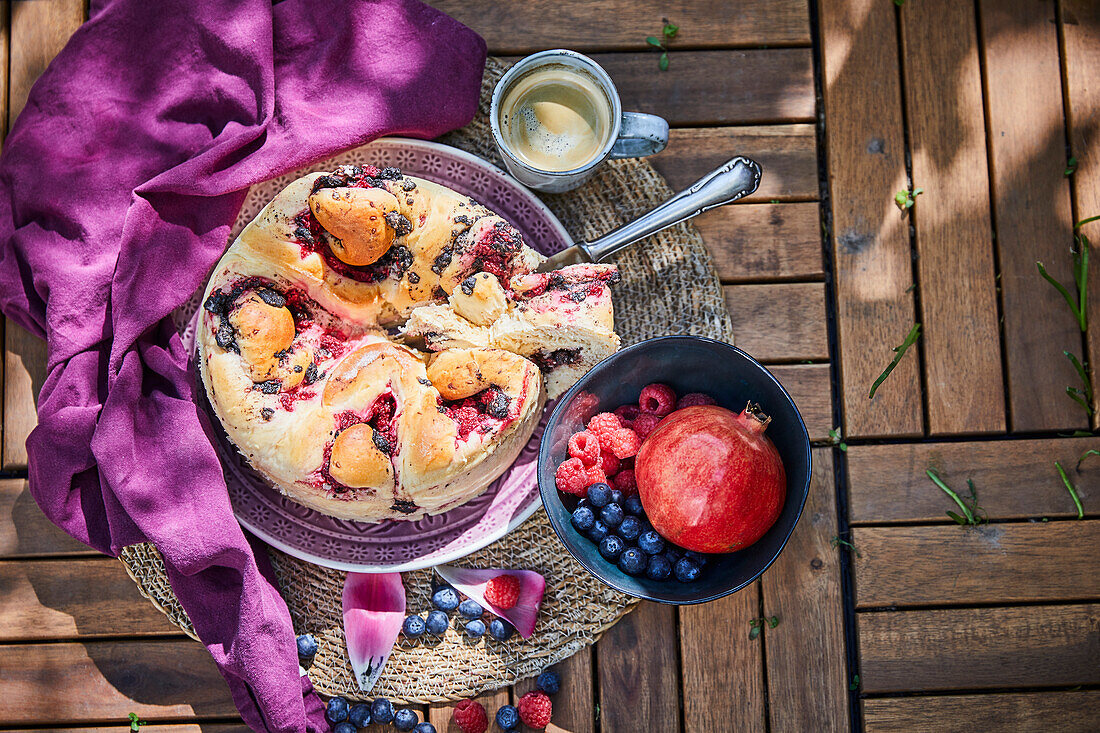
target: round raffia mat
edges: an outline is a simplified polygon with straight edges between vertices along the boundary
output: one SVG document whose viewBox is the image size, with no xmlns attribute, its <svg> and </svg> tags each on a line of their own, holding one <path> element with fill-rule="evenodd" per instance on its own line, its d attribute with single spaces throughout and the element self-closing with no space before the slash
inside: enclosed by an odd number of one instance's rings
<svg viewBox="0 0 1100 733">
<path fill-rule="evenodd" d="M 462 566 L 534 569 L 545 576 L 547 584 L 535 634 L 526 640 L 516 635 L 505 643 L 486 638 L 474 644 L 453 626 L 442 638 L 411 643 L 401 637 L 370 697 L 382 695 L 411 704 L 457 700 L 515 683 L 565 659 L 594 641 L 633 607 L 634 600 L 603 585 L 580 566 L 561 545 L 542 510 L 503 539 L 457 562 Z M 732 329 L 719 282 L 698 232 L 689 224 L 672 227 L 615 257 L 623 279 L 615 290 L 616 328 L 625 345 L 664 334 L 695 334 L 732 342 Z M 341 596 L 345 573 L 313 565 L 272 549 L 271 558 L 297 632 L 315 634 L 321 647 L 308 673 L 319 692 L 356 698 L 368 697 L 358 689 L 346 653 L 342 627 Z M 593 179 L 575 191 L 542 197 L 575 239 L 592 239 L 644 213 L 673 194 L 664 179 L 644 160 L 608 162 Z M 158 552 L 149 544 L 127 547 L 120 557 L 145 596 L 187 634 L 195 636 L 189 619 L 171 590 Z M 503 167 L 493 144 L 488 118 L 490 92 L 507 66 L 491 57 L 487 63 L 478 117 L 468 126 L 444 137 L 442 141 L 480 156 Z M 404 575 L 409 612 L 428 610 L 433 571 L 424 570 Z"/>
</svg>

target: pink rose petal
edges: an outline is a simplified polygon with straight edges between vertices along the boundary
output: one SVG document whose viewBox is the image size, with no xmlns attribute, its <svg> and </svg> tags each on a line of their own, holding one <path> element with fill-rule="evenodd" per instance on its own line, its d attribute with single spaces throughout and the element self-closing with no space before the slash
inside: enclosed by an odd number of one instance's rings
<svg viewBox="0 0 1100 733">
<path fill-rule="evenodd" d="M 436 572 L 457 590 L 480 603 L 482 607 L 510 622 L 525 639 L 533 634 L 537 620 L 538 612 L 545 590 L 545 578 L 535 571 L 504 569 L 473 569 L 442 565 L 435 568 Z M 492 605 L 486 601 L 484 594 L 487 583 L 492 579 L 502 575 L 512 575 L 520 581 L 520 594 L 516 605 L 509 609 L 502 609 Z"/>
<path fill-rule="evenodd" d="M 400 573 L 348 573 L 342 594 L 344 631 L 351 664 L 361 691 L 370 691 L 376 683 L 397 639 L 405 617 L 406 597 Z"/>
</svg>

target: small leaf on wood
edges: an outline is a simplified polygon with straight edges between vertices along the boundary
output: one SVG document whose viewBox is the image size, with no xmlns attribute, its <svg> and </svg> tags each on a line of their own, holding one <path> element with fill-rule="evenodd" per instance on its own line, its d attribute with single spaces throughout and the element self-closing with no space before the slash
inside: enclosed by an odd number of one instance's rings
<svg viewBox="0 0 1100 733">
<path fill-rule="evenodd" d="M 892 348 L 896 355 L 879 377 L 875 381 L 872 385 L 869 394 L 869 399 L 873 399 L 878 388 L 894 369 L 900 361 L 910 346 L 912 346 L 920 336 L 921 323 L 916 323 L 900 346 Z"/>
<path fill-rule="evenodd" d="M 663 52 L 659 60 L 659 67 L 661 71 L 666 71 L 669 67 L 669 55 L 667 51 Z"/>
</svg>

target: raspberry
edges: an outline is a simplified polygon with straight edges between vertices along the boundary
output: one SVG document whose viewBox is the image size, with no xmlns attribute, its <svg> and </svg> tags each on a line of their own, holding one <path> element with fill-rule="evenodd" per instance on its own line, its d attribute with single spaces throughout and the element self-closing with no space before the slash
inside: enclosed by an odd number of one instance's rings
<svg viewBox="0 0 1100 733">
<path fill-rule="evenodd" d="M 606 476 L 612 476 L 620 470 L 620 460 L 611 453 L 609 452 L 601 452 L 601 461 L 600 463 L 601 469 Z"/>
<path fill-rule="evenodd" d="M 652 413 L 641 413 L 632 424 L 632 428 L 641 440 L 645 440 L 648 436 L 655 429 L 662 418 Z"/>
<path fill-rule="evenodd" d="M 606 477 L 599 465 L 585 466 L 579 458 L 569 458 L 558 467 L 555 476 L 557 488 L 562 492 L 579 496 L 584 496 L 589 485 L 606 481 Z"/>
<path fill-rule="evenodd" d="M 513 575 L 500 575 L 489 580 L 484 591 L 485 600 L 490 604 L 500 609 L 505 610 L 513 608 L 517 604 L 520 593 L 520 581 Z"/>
<path fill-rule="evenodd" d="M 531 691 L 521 697 L 516 706 L 520 717 L 524 724 L 535 729 L 543 729 L 550 723 L 552 712 L 552 702 L 546 694 L 540 691 Z"/>
<path fill-rule="evenodd" d="M 488 719 L 486 710 L 479 702 L 472 700 L 462 700 L 456 704 L 452 716 L 453 720 L 463 733 L 485 733 L 488 727 Z"/>
<path fill-rule="evenodd" d="M 588 431 L 581 431 L 571 436 L 568 442 L 568 452 L 571 457 L 580 459 L 586 467 L 599 464 L 601 457 L 600 447 L 597 436 L 593 433 Z"/>
<path fill-rule="evenodd" d="M 614 488 L 622 491 L 624 495 L 629 495 L 637 492 L 637 487 L 635 473 L 633 469 L 623 469 L 613 477 L 612 482 Z"/>
<path fill-rule="evenodd" d="M 624 424 L 632 421 L 637 417 L 640 412 L 640 408 L 636 405 L 630 404 L 623 405 L 613 411 L 614 414 L 618 415 Z"/>
<path fill-rule="evenodd" d="M 689 393 L 684 395 L 677 401 L 675 409 L 677 410 L 692 406 L 712 405 L 717 404 L 716 400 L 708 394 L 702 393 Z"/>
<path fill-rule="evenodd" d="M 588 431 L 602 437 L 606 433 L 624 428 L 619 416 L 612 413 L 603 412 L 596 415 L 588 422 Z"/>
<path fill-rule="evenodd" d="M 639 436 L 632 430 L 628 428 L 621 428 L 599 435 L 600 449 L 608 451 L 617 458 L 624 459 L 636 455 L 641 444 Z"/>
<path fill-rule="evenodd" d="M 654 383 L 642 388 L 639 398 L 639 406 L 641 410 L 662 417 L 672 412 L 676 403 L 676 395 L 673 389 L 667 385 L 659 383 Z"/>
</svg>

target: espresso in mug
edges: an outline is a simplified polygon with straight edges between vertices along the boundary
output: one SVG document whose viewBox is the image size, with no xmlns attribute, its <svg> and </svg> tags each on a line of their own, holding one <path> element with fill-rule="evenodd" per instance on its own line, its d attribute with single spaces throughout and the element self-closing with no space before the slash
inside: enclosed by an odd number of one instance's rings
<svg viewBox="0 0 1100 733">
<path fill-rule="evenodd" d="M 548 171 L 567 171 L 579 168 L 599 157 L 611 132 L 611 110 L 609 102 L 598 84 L 585 73 L 560 65 L 552 65 L 537 69 L 517 80 L 506 93 L 500 106 L 500 128 L 503 139 L 510 152 L 525 163 L 536 169 Z"/>
</svg>

